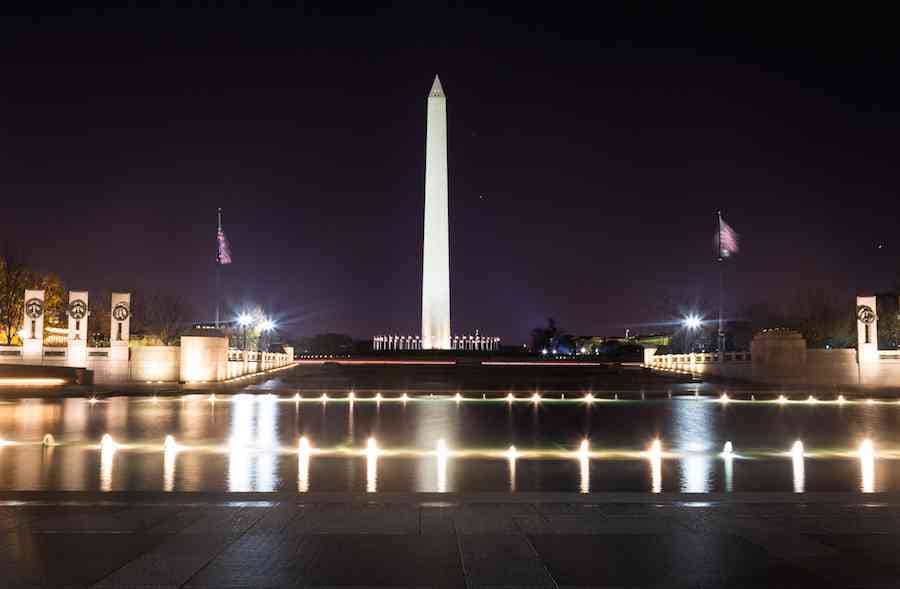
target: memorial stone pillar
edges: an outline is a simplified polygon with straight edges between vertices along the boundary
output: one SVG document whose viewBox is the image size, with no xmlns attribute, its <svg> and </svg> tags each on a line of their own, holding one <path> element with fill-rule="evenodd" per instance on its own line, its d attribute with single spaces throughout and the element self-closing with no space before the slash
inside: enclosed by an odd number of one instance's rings
<svg viewBox="0 0 900 589">
<path fill-rule="evenodd" d="M 131 316 L 130 293 L 112 293 L 111 299 L 110 354 L 110 360 L 117 361 L 128 361 L 129 355 L 130 320 Z"/>
<path fill-rule="evenodd" d="M 19 335 L 22 342 L 22 356 L 25 364 L 41 364 L 43 360 L 44 316 L 44 309 L 45 294 L 43 290 L 25 290 L 24 299 L 23 326 Z"/>
<path fill-rule="evenodd" d="M 67 365 L 77 367 L 86 367 L 87 361 L 87 338 L 88 331 L 87 327 L 89 313 L 88 300 L 88 292 L 82 291 L 69 291 L 69 303 L 67 308 L 68 322 L 67 347 Z"/>
<path fill-rule="evenodd" d="M 860 365 L 873 363 L 879 361 L 877 326 L 876 296 L 858 296 L 856 314 L 857 319 L 858 353 L 858 361 Z"/>
</svg>

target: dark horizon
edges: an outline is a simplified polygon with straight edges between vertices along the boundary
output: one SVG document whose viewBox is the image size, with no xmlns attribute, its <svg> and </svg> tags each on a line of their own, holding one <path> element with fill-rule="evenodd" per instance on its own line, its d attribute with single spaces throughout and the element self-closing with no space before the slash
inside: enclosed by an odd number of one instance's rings
<svg viewBox="0 0 900 589">
<path fill-rule="evenodd" d="M 216 209 L 221 206 L 235 264 L 224 268 L 227 304 L 262 304 L 292 334 L 343 332 L 363 339 L 379 333 L 416 334 L 420 327 L 425 99 L 435 73 L 440 75 L 448 99 L 451 233 L 451 315 L 454 332 L 498 335 L 507 343 L 525 342 L 531 328 L 552 316 L 570 332 L 611 335 L 671 321 L 659 304 L 670 290 L 710 301 L 718 284 L 712 241 L 716 209 L 741 234 L 741 250 L 727 265 L 726 291 L 730 318 L 754 302 L 775 301 L 815 287 L 843 296 L 894 288 L 899 275 L 896 250 L 898 180 L 893 159 L 900 93 L 893 79 L 899 52 L 887 25 L 843 14 L 759 13 L 736 19 L 726 12 L 639 8 L 603 9 L 561 17 L 499 7 L 467 10 L 399 5 L 351 13 L 332 8 L 259 11 L 147 11 L 71 9 L 71 13 L 5 14 L 0 29 L 3 90 L 0 94 L 0 187 L 6 240 L 23 247 L 35 267 L 59 274 L 72 290 L 121 288 L 183 290 L 201 320 L 213 317 Z"/>
</svg>

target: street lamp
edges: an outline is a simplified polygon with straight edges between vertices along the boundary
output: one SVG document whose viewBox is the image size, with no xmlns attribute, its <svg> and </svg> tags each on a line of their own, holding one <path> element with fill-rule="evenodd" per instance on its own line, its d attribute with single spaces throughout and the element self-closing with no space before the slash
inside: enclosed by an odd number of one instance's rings
<svg viewBox="0 0 900 589">
<path fill-rule="evenodd" d="M 702 324 L 702 320 L 697 314 L 690 314 L 683 318 L 682 323 L 683 327 L 692 335 L 694 331 L 700 328 Z M 688 343 L 688 353 L 693 351 L 692 347 L 693 341 L 692 336 Z"/>
</svg>

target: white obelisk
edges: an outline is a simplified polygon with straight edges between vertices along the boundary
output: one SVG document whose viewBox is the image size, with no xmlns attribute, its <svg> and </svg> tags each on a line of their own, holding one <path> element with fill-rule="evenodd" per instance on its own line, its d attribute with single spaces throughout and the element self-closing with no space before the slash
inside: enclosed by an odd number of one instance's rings
<svg viewBox="0 0 900 589">
<path fill-rule="evenodd" d="M 436 76 L 427 101 L 424 238 L 422 312 L 422 349 L 450 349 L 451 336 L 450 323 L 448 182 L 446 98 L 439 80 Z"/>
</svg>

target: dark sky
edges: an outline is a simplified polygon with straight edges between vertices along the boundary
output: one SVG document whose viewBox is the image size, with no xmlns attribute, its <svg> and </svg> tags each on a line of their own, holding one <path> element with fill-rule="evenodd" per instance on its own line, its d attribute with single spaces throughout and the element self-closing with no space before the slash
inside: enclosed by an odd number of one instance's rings
<svg viewBox="0 0 900 589">
<path fill-rule="evenodd" d="M 822 286 L 840 294 L 890 287 L 898 273 L 898 49 L 889 16 L 874 11 L 834 14 L 751 5 L 721 13 L 640 4 L 585 13 L 578 3 L 468 9 L 421 2 L 360 10 L 330 6 L 244 11 L 73 10 L 54 14 L 0 14 L 0 239 L 24 245 L 34 266 L 59 273 L 72 289 L 134 288 L 181 291 L 195 304 L 199 320 L 211 317 L 216 206 L 222 206 L 235 262 L 225 269 L 225 296 L 231 308 L 255 302 L 271 310 L 293 334 L 341 331 L 363 338 L 378 332 L 417 333 L 420 319 L 425 99 L 435 72 L 440 74 L 448 98 L 453 332 L 479 330 L 516 342 L 549 315 L 574 333 L 610 334 L 669 318 L 658 303 L 671 290 L 711 299 L 718 281 L 712 251 L 713 214 L 718 207 L 741 236 L 741 253 L 728 264 L 726 290 L 730 316 L 751 304 Z"/>
</svg>

